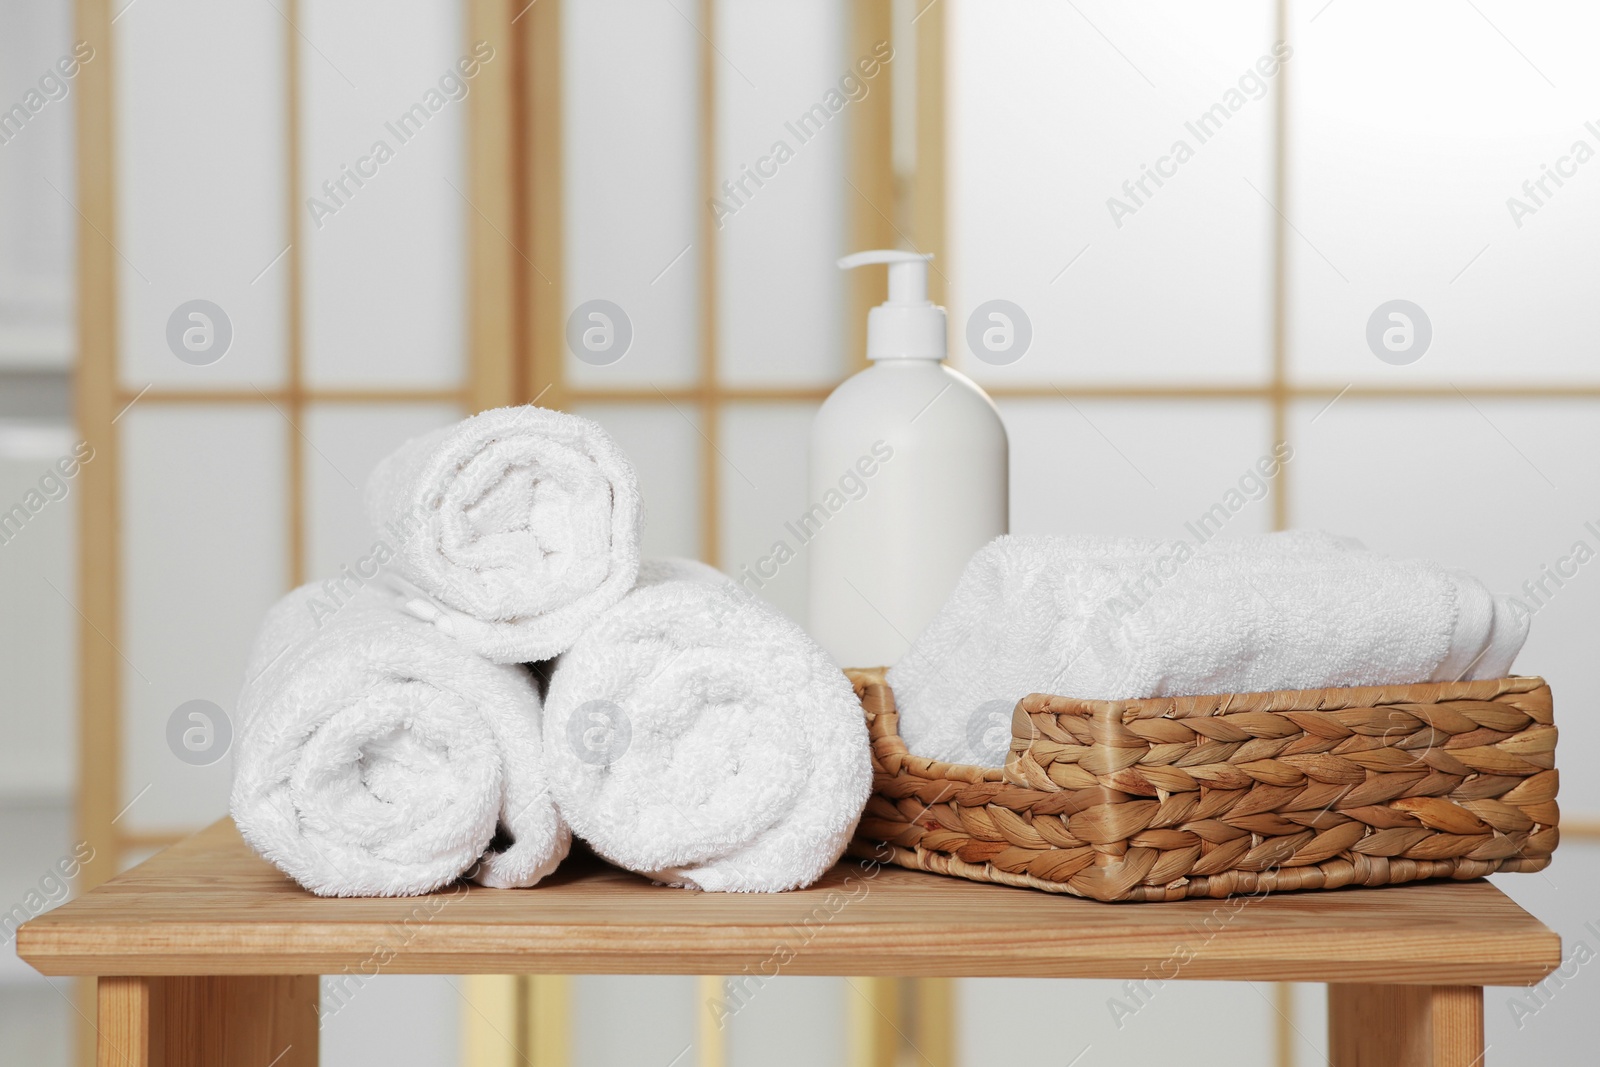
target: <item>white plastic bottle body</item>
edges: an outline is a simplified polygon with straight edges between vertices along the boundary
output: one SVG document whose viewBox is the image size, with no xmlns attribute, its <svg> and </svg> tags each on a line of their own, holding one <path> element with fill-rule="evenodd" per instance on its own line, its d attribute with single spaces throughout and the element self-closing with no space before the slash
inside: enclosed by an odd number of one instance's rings
<svg viewBox="0 0 1600 1067">
<path fill-rule="evenodd" d="M 809 455 L 808 600 L 810 632 L 842 667 L 888 666 L 896 662 L 950 594 L 972 553 L 1009 528 L 1008 440 L 1002 419 L 989 397 L 964 375 L 933 359 L 885 359 L 846 381 L 825 401 L 813 424 Z"/>
</svg>

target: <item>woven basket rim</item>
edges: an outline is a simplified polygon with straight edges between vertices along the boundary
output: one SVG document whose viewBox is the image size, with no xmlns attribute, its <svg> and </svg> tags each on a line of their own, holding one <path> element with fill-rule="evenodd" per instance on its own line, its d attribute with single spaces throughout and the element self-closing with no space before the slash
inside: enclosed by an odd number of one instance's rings
<svg viewBox="0 0 1600 1067">
<path fill-rule="evenodd" d="M 1534 692 L 1548 684 L 1540 676 L 1509 676 L 1501 678 L 1467 681 L 1408 683 L 1353 687 L 1340 687 L 1103 700 L 1034 693 L 1022 697 L 1018 703 L 1031 712 L 1046 711 L 1058 714 L 1117 717 L 1124 721 L 1153 718 L 1185 719 L 1254 712 L 1334 711 L 1355 707 L 1416 706 L 1463 700 L 1492 700 L 1507 694 Z"/>
<path fill-rule="evenodd" d="M 1431 682 L 1355 687 L 1341 687 L 1106 700 L 1031 693 L 1018 699 L 1018 708 L 1030 714 L 1039 712 L 1119 718 L 1122 722 L 1161 717 L 1179 719 L 1216 716 L 1254 711 L 1274 713 L 1305 711 L 1332 711 L 1355 707 L 1423 705 L 1460 700 L 1492 700 L 1505 694 L 1533 692 L 1548 685 L 1541 675 L 1512 675 L 1501 678 L 1450 682 Z M 866 713 L 872 740 L 889 754 L 900 756 L 912 772 L 924 778 L 948 778 L 961 781 L 1006 781 L 1003 767 L 994 768 L 938 760 L 911 753 L 898 730 L 898 705 L 890 712 L 894 720 L 873 726 L 879 715 L 870 710 Z M 887 685 L 887 667 L 846 669 L 846 674 L 870 684 Z M 1013 741 L 1027 741 L 1013 731 Z"/>
</svg>

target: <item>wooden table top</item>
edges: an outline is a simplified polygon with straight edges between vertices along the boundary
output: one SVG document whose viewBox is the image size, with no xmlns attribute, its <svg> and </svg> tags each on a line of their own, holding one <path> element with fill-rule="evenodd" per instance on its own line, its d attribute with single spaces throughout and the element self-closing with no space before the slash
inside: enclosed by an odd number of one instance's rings
<svg viewBox="0 0 1600 1067">
<path fill-rule="evenodd" d="M 508 891 L 458 886 L 421 898 L 326 899 L 306 893 L 250 851 L 226 818 L 73 901 L 24 925 L 18 937 L 18 954 L 46 975 L 238 975 L 372 973 L 571 973 L 1100 977 L 1520 985 L 1537 982 L 1560 964 L 1560 938 L 1486 881 L 1454 882 L 1164 903 L 1108 904 L 845 860 L 811 889 L 781 894 L 710 894 L 662 887 L 578 854 L 538 888 Z"/>
</svg>

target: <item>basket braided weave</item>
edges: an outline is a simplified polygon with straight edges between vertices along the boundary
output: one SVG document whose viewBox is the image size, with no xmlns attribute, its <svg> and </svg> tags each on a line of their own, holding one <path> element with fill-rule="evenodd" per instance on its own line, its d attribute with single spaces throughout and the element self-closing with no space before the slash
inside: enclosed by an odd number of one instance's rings
<svg viewBox="0 0 1600 1067">
<path fill-rule="evenodd" d="M 1385 885 L 1429 878 L 1475 878 L 1497 871 L 1537 871 L 1547 866 L 1559 836 L 1551 693 L 1542 679 L 1517 677 L 1483 681 L 1114 701 L 1083 700 L 1035 694 L 1020 700 L 1013 715 L 1011 751 L 1004 769 L 951 764 L 910 755 L 898 733 L 898 716 L 882 670 L 847 671 L 864 708 L 872 745 L 874 787 L 851 850 L 916 869 L 1109 901 L 1151 901 L 1287 890 Z"/>
</svg>

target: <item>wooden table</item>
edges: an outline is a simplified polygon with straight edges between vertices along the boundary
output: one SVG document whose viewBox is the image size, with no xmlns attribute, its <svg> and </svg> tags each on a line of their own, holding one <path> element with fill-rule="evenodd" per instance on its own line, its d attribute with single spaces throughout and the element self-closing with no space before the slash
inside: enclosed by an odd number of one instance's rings
<svg viewBox="0 0 1600 1067">
<path fill-rule="evenodd" d="M 316 1067 L 319 975 L 395 973 L 510 974 L 738 974 L 746 970 L 810 975 L 985 976 L 1295 981 L 1329 982 L 1331 1054 L 1335 1067 L 1476 1067 L 1483 1055 L 1483 985 L 1532 985 L 1560 964 L 1560 938 L 1488 883 L 1479 881 L 1150 904 L 1104 904 L 846 860 L 810 890 L 775 895 L 704 894 L 658 887 L 588 858 L 575 857 L 538 889 L 517 892 L 457 887 L 424 898 L 335 900 L 311 897 L 250 851 L 226 819 L 20 929 L 18 953 L 44 974 L 97 976 L 100 1066 L 251 1064 Z"/>
</svg>

